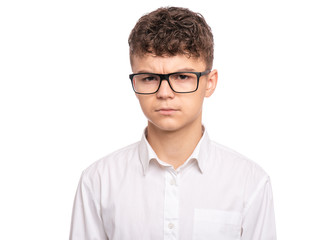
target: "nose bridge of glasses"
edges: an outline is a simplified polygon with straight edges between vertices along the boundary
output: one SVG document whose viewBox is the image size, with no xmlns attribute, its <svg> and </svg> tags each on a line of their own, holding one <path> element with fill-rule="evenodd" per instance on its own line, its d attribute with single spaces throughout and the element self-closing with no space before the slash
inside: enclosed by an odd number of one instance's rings
<svg viewBox="0 0 336 240">
<path fill-rule="evenodd" d="M 169 78 L 171 74 L 158 74 L 160 78 L 161 81 L 166 80 L 169 82 Z"/>
<path fill-rule="evenodd" d="M 160 89 L 168 87 L 170 90 L 174 91 L 174 90 L 171 85 L 169 78 L 171 74 L 157 74 L 160 78 L 160 83 L 158 87 L 158 91 L 160 91 Z M 167 81 L 167 85 L 163 87 L 162 85 L 164 85 L 163 82 L 165 80 Z"/>
</svg>

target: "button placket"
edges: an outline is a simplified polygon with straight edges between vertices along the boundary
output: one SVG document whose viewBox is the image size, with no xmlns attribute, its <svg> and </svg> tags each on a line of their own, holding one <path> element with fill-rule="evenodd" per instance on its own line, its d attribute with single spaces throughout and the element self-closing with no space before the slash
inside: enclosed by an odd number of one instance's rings
<svg viewBox="0 0 336 240">
<path fill-rule="evenodd" d="M 176 181 L 173 177 L 170 181 L 170 185 L 175 186 L 173 185 L 177 185 L 176 182 Z"/>
<path fill-rule="evenodd" d="M 173 169 L 167 169 L 166 173 L 165 174 L 165 198 L 164 221 L 164 239 L 178 239 L 178 231 L 179 211 L 179 203 L 178 182 L 177 180 L 178 176 L 177 172 Z"/>
</svg>

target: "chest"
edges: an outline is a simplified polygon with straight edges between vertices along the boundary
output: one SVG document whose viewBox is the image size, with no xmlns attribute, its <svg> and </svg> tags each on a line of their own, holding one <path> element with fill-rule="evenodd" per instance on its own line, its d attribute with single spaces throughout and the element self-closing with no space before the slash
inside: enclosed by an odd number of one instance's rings
<svg viewBox="0 0 336 240">
<path fill-rule="evenodd" d="M 134 177 L 129 177 L 125 178 L 119 182 L 113 184 L 102 193 L 101 204 L 102 219 L 108 235 L 110 239 L 229 239 L 240 239 L 243 203 L 243 183 L 228 177 L 213 176 L 196 172 L 187 172 L 184 174 L 178 174 L 168 171 L 161 171 L 138 178 Z"/>
</svg>

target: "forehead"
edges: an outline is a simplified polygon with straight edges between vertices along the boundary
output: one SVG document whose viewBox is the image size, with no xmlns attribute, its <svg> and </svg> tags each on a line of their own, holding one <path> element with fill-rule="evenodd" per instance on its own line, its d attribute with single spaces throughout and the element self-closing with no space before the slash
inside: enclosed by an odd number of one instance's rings
<svg viewBox="0 0 336 240">
<path fill-rule="evenodd" d="M 204 71 L 206 66 L 205 61 L 201 58 L 190 57 L 186 55 L 166 56 L 158 56 L 151 54 L 146 54 L 142 56 L 135 55 L 131 56 L 131 65 L 133 73 L 142 72 L 165 73 L 180 71 Z"/>
</svg>

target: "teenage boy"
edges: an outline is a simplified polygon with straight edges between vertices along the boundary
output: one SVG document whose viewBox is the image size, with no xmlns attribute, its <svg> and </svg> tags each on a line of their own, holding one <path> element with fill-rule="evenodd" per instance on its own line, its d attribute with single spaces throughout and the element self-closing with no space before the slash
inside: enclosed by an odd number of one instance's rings
<svg viewBox="0 0 336 240">
<path fill-rule="evenodd" d="M 213 56 L 213 38 L 211 30 L 201 15 L 184 8 L 169 7 L 159 9 L 140 18 L 129 36 L 130 60 L 133 73 L 130 77 L 133 89 L 148 122 L 141 141 L 113 153 L 90 166 L 83 172 L 78 188 L 74 204 L 70 239 L 83 240 L 106 239 L 141 239 L 181 239 L 232 240 L 236 239 L 253 240 L 276 240 L 272 195 L 269 177 L 258 165 L 235 152 L 210 140 L 206 131 L 202 124 L 202 106 L 204 98 L 212 95 L 216 87 L 218 75 L 217 70 L 212 70 Z"/>
</svg>

